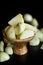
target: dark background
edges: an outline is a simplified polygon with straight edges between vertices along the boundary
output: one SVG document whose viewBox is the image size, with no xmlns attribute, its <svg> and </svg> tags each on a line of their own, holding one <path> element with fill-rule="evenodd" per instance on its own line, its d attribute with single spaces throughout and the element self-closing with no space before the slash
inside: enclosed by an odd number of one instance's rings
<svg viewBox="0 0 43 65">
<path fill-rule="evenodd" d="M 23 14 L 28 13 L 29 13 L 38 20 L 39 24 L 39 28 L 43 27 L 43 2 L 41 1 L 42 2 L 38 1 L 32 1 L 34 0 L 30 1 L 31 0 L 27 1 L 23 1 L 19 0 L 21 1 L 17 1 L 11 2 L 13 1 L 9 2 L 10 1 L 6 2 L 8 1 L 4 2 L 2 2 L 4 1 L 0 2 L 1 3 L 0 8 L 0 41 L 2 38 L 2 30 L 9 24 L 7 24 L 10 19 L 19 13 Z M 36 47 L 30 47 L 28 44 L 28 48 L 29 50 L 27 54 L 23 56 L 18 56 L 14 54 L 13 57 L 12 55 L 10 60 L 3 63 L 4 64 L 14 64 L 12 65 L 16 64 L 14 65 L 19 64 L 22 65 L 20 64 L 25 65 L 23 64 L 27 65 L 30 64 L 28 65 L 35 64 L 41 64 L 39 65 L 43 64 L 43 50 L 40 50 L 40 47 L 42 43 L 40 43 L 40 45 Z M 1 62 L 1 64 L 2 64 L 2 63 Z"/>
</svg>

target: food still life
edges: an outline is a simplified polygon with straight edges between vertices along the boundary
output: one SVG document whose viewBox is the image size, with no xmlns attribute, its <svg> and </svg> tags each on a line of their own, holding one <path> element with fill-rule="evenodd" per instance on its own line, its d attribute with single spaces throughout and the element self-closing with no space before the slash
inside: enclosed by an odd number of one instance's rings
<svg viewBox="0 0 43 65">
<path fill-rule="evenodd" d="M 29 41 L 29 45 L 32 46 L 37 46 L 41 43 L 39 42 L 43 42 L 43 28 L 39 29 L 38 30 L 39 24 L 36 18 L 35 18 L 30 14 L 28 13 L 27 15 L 27 13 L 23 15 L 20 13 L 18 14 L 13 18 L 9 21 L 8 22 L 8 26 L 6 26 L 6 28 L 2 30 L 3 38 L 4 39 L 0 41 L 0 62 L 4 62 L 10 59 L 10 55 L 16 54 L 19 55 L 24 55 L 28 52 L 27 45 Z M 5 50 L 4 48 L 5 42 L 6 44 Z M 43 49 L 43 45 L 42 45 L 40 49 Z M 26 21 L 26 22 L 25 23 L 25 21 Z M 27 22 L 28 22 L 28 23 L 27 24 Z M 3 42 L 3 40 L 4 40 L 4 41 Z M 10 50 L 10 51 L 9 52 L 9 50 Z"/>
</svg>

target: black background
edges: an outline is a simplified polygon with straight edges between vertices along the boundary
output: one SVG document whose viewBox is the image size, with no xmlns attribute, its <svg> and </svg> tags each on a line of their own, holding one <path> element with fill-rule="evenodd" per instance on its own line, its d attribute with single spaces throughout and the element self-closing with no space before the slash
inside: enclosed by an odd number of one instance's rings
<svg viewBox="0 0 43 65">
<path fill-rule="evenodd" d="M 20 0 L 22 1 L 17 1 L 11 2 L 13 1 L 9 2 L 10 1 L 6 2 L 8 1 L 4 2 L 2 2 L 4 1 L 0 2 L 1 3 L 0 8 L 0 41 L 2 38 L 2 30 L 9 24 L 7 24 L 10 19 L 19 13 L 23 14 L 28 13 L 29 13 L 38 20 L 39 24 L 39 28 L 43 27 L 43 3 L 38 1 L 29 1 L 31 0 L 27 1 L 24 1 Z M 39 49 L 41 48 L 40 47 L 42 43 L 40 43 L 40 45 L 36 47 L 30 47 L 28 44 L 28 48 L 29 50 L 27 54 L 23 56 L 18 56 L 14 54 L 15 55 L 11 56 L 11 59 L 9 61 L 3 62 L 3 64 L 14 64 L 12 65 L 16 64 L 14 65 L 18 64 L 22 65 L 20 64 L 25 65 L 23 64 L 27 65 L 30 64 L 28 65 L 35 64 L 41 64 L 39 65 L 43 64 L 43 51 Z M 2 63 L 1 63 L 1 64 L 2 64 Z"/>
</svg>

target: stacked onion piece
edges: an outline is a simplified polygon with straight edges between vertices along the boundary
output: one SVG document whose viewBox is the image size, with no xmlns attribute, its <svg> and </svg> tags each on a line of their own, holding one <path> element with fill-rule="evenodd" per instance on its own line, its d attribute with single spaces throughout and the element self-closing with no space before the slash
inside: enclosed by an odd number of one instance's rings
<svg viewBox="0 0 43 65">
<path fill-rule="evenodd" d="M 34 36 L 35 32 L 31 29 L 28 28 L 26 29 L 27 26 L 25 25 L 27 25 L 24 21 L 22 14 L 19 14 L 13 18 L 8 22 L 9 26 L 8 26 L 3 30 L 3 34 L 7 40 L 12 41 L 16 39 L 20 39 L 19 40 L 23 39 Z M 31 25 L 27 24 L 31 27 L 32 29 Z M 34 28 L 34 27 L 33 26 L 33 28 Z"/>
</svg>

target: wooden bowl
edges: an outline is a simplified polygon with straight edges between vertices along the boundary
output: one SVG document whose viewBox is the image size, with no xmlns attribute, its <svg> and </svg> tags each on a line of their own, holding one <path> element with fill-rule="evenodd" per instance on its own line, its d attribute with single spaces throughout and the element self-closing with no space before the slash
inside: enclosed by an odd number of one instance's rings
<svg viewBox="0 0 43 65">
<path fill-rule="evenodd" d="M 23 55 L 27 53 L 28 51 L 27 47 L 27 43 L 32 39 L 33 39 L 34 36 L 24 39 L 18 40 L 20 39 L 9 39 L 6 35 L 4 31 L 3 34 L 4 38 L 8 40 L 9 41 L 14 44 L 14 48 L 13 49 L 15 54 L 19 55 Z"/>
</svg>

